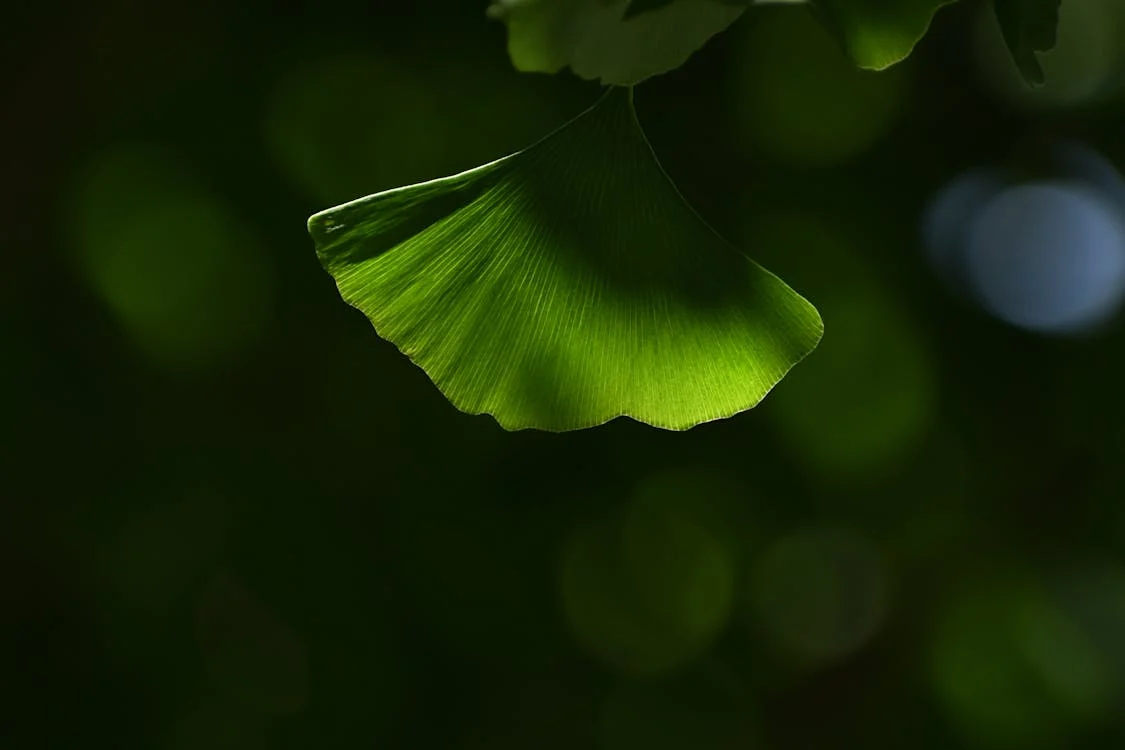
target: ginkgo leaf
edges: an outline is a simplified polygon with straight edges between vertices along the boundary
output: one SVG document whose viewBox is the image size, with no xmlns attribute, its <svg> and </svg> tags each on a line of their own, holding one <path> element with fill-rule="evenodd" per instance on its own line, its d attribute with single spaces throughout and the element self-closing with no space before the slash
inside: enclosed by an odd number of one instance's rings
<svg viewBox="0 0 1125 750">
<path fill-rule="evenodd" d="M 819 315 L 807 301 L 723 240 L 688 206 L 660 167 L 636 119 L 630 89 L 612 89 L 593 107 L 529 149 L 461 174 L 370 196 L 314 215 L 308 223 L 321 262 L 334 278 L 344 299 L 367 315 L 377 331 L 420 366 L 453 404 L 464 412 L 492 414 L 506 429 L 538 428 L 555 432 L 590 427 L 622 415 L 666 429 L 684 429 L 751 408 L 818 343 L 823 329 Z"/>
<path fill-rule="evenodd" d="M 679 67 L 710 38 L 732 24 L 745 9 L 743 4 L 712 0 L 679 0 L 656 3 L 646 0 L 640 11 L 627 14 L 631 0 L 496 0 L 489 10 L 489 15 L 507 23 L 509 53 L 515 67 L 520 71 L 555 73 L 568 65 L 577 76 L 611 85 L 627 86 Z"/>
<path fill-rule="evenodd" d="M 846 51 L 856 64 L 866 69 L 881 70 L 906 59 L 928 30 L 935 14 L 941 7 L 957 0 L 811 0 L 814 10 L 824 23 L 838 36 Z"/>
</svg>

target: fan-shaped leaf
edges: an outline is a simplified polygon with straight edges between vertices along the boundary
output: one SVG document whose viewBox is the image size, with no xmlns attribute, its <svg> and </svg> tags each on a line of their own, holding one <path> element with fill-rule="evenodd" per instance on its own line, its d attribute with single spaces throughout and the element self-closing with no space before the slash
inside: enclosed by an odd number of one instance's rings
<svg viewBox="0 0 1125 750">
<path fill-rule="evenodd" d="M 814 308 L 785 284 L 725 243 L 684 201 L 657 162 L 634 116 L 631 90 L 613 89 L 598 104 L 531 148 L 455 176 L 370 196 L 312 216 L 308 224 L 322 263 L 335 278 L 344 299 L 365 313 L 378 331 L 424 369 L 454 405 L 469 413 L 490 413 L 507 429 L 534 428 L 558 431 L 590 427 L 622 414 L 661 428 L 683 429 L 753 407 L 818 342 L 823 328 Z"/>
</svg>

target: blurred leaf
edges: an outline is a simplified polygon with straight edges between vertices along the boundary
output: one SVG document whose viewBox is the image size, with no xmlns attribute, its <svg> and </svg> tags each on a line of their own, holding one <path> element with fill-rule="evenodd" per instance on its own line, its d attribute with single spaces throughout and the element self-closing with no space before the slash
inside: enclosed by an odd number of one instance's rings
<svg viewBox="0 0 1125 750">
<path fill-rule="evenodd" d="M 558 431 L 590 427 L 623 415 L 661 428 L 684 429 L 751 408 L 818 343 L 823 327 L 814 308 L 785 284 L 725 243 L 684 201 L 657 162 L 634 114 L 631 92 L 614 89 L 588 111 L 529 149 L 458 175 L 373 195 L 314 215 L 308 223 L 320 257 L 346 301 L 365 312 L 378 331 L 422 367 L 453 404 L 467 413 L 490 413 L 507 429 L 537 428 Z"/>
<path fill-rule="evenodd" d="M 811 0 L 818 17 L 837 35 L 849 55 L 859 67 L 881 70 L 904 60 L 927 31 L 934 15 L 939 8 L 957 0 Z"/>
<path fill-rule="evenodd" d="M 1049 51 L 1055 47 L 1061 0 L 994 0 L 994 10 L 1006 43 L 1016 65 L 1026 82 L 1032 85 L 1042 85 L 1045 81 L 1043 70 L 1035 53 Z"/>
<path fill-rule="evenodd" d="M 880 71 L 906 58 L 925 34 L 937 9 L 957 0 L 496 0 L 489 10 L 491 17 L 503 19 L 509 27 L 509 52 L 517 69 L 527 72 L 556 72 L 569 65 L 578 76 L 612 85 L 633 85 L 647 78 L 679 67 L 714 35 L 726 29 L 750 5 L 810 3 L 819 19 L 837 36 L 852 60 L 861 67 Z M 1023 0 L 997 0 L 997 4 L 1011 5 Z M 1042 32 L 1042 24 L 1028 24 L 1033 31 Z M 1040 5 L 1058 0 L 1027 0 Z M 1023 17 L 1038 22 L 1041 13 Z"/>
<path fill-rule="evenodd" d="M 726 28 L 740 16 L 748 3 L 716 2 L 712 0 L 634 0 L 641 3 L 640 9 L 631 8 L 627 0 L 497 0 L 489 9 L 489 15 L 503 20 L 508 26 L 508 47 L 514 66 L 521 71 L 554 73 L 569 65 L 575 74 L 585 79 L 596 79 L 607 85 L 633 85 L 649 77 L 677 69 L 711 37 Z"/>
</svg>

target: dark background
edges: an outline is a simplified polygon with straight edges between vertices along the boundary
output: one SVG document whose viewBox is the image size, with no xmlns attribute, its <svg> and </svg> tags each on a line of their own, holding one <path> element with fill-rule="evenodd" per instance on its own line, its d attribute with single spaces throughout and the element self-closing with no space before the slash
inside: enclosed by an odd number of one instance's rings
<svg viewBox="0 0 1125 750">
<path fill-rule="evenodd" d="M 1044 92 L 1022 96 L 980 2 L 945 10 L 909 62 L 884 74 L 855 72 L 799 8 L 753 10 L 680 69 L 637 88 L 637 107 L 655 148 L 687 197 L 719 230 L 817 304 L 826 322 L 825 343 L 754 411 L 679 434 L 623 420 L 572 434 L 510 433 L 452 408 L 422 373 L 340 300 L 304 232 L 308 214 L 360 195 L 469 168 L 528 145 L 595 101 L 599 87 L 572 77 L 517 74 L 506 59 L 504 31 L 477 2 L 29 2 L 15 2 L 3 18 L 0 215 L 0 441 L 0 736 L 10 748 L 637 748 L 1105 748 L 1125 743 L 1125 398 L 1125 331 L 1111 320 L 1078 335 L 1043 335 L 1002 322 L 934 270 L 920 239 L 927 204 L 948 181 L 971 168 L 1001 164 L 1015 180 L 1047 175 L 1041 154 L 1065 138 L 1125 165 L 1124 24 L 1105 7 L 1100 47 L 1071 33 Z"/>
</svg>

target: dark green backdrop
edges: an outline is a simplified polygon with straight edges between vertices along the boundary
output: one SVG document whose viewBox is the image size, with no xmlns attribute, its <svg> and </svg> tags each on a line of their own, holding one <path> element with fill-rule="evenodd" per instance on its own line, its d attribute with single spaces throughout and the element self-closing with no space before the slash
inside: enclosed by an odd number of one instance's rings
<svg viewBox="0 0 1125 750">
<path fill-rule="evenodd" d="M 490 418 L 458 414 L 418 370 L 340 300 L 304 232 L 308 214 L 359 195 L 468 168 L 526 146 L 596 100 L 598 87 L 569 76 L 517 75 L 506 60 L 504 32 L 474 0 L 424 2 L 17 2 L 3 20 L 0 215 L 0 737 L 9 748 L 397 748 L 488 749 L 1110 748 L 1125 741 L 1124 331 L 1117 325 L 1076 339 L 1034 336 L 994 320 L 934 274 L 917 239 L 926 202 L 962 170 L 1021 157 L 1055 136 L 1076 139 L 1125 164 L 1123 98 L 1053 108 L 1019 107 L 987 78 L 995 44 L 977 55 L 977 2 L 943 12 L 914 57 L 888 74 L 856 73 L 799 9 L 752 11 L 679 70 L 637 88 L 637 109 L 656 149 L 687 197 L 717 228 L 820 307 L 827 329 L 823 346 L 753 412 L 677 434 L 622 421 L 574 434 L 503 433 Z"/>
</svg>

